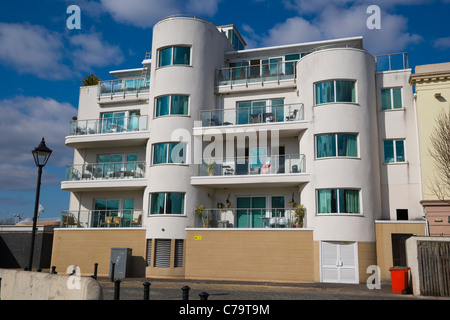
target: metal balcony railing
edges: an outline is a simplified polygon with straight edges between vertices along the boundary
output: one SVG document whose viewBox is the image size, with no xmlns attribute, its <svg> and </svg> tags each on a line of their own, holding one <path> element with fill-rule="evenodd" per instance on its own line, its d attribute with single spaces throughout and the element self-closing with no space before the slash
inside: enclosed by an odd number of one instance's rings
<svg viewBox="0 0 450 320">
<path fill-rule="evenodd" d="M 256 124 L 267 123 L 284 122 L 304 120 L 304 107 L 302 103 L 298 103 L 296 104 L 290 104 L 266 106 L 240 107 L 233 109 L 217 109 L 201 111 L 200 114 L 200 119 L 203 127 L 216 126 L 241 125 L 246 124 Z"/>
<path fill-rule="evenodd" d="M 121 162 L 101 163 L 79 164 L 74 164 L 66 166 L 66 181 L 96 180 L 115 179 L 129 179 L 144 178 L 145 174 L 145 162 L 141 161 L 133 161 L 129 162 Z"/>
<path fill-rule="evenodd" d="M 103 81 L 99 82 L 98 87 L 98 99 L 106 97 L 111 97 L 120 96 L 133 95 L 137 96 L 143 93 L 149 93 L 150 83 L 150 78 L 136 78 L 132 79 L 127 79 L 113 80 Z"/>
<path fill-rule="evenodd" d="M 257 65 L 246 65 L 234 67 L 221 68 L 216 70 L 216 86 L 235 85 L 247 85 L 251 83 L 263 83 L 271 81 L 292 80 L 297 78 L 296 69 L 297 60 L 291 60 L 293 61 L 279 62 L 265 63 Z"/>
<path fill-rule="evenodd" d="M 79 120 L 71 121 L 70 126 L 70 135 L 79 135 L 102 134 L 112 133 L 133 132 L 143 131 L 147 130 L 147 116 L 141 115 L 131 115 L 133 116 L 113 117 L 99 119 Z"/>
<path fill-rule="evenodd" d="M 246 175 L 284 174 L 289 174 L 302 173 L 306 172 L 306 162 L 305 155 L 299 154 L 301 155 L 290 155 L 260 156 L 238 157 L 231 159 L 226 159 L 220 160 L 212 158 L 210 159 L 204 159 L 202 164 L 199 164 L 198 176 L 223 176 Z"/>
<path fill-rule="evenodd" d="M 143 211 L 136 209 L 122 209 L 120 210 L 86 210 L 62 211 L 60 226 L 64 228 L 102 228 L 119 227 L 123 228 L 132 227 L 142 227 L 142 217 Z"/>
<path fill-rule="evenodd" d="M 196 212 L 197 218 L 195 223 L 195 227 L 222 228 L 304 228 L 306 225 L 306 210 L 303 206 L 301 209 L 297 208 L 230 208 L 204 209 L 202 213 Z"/>
</svg>

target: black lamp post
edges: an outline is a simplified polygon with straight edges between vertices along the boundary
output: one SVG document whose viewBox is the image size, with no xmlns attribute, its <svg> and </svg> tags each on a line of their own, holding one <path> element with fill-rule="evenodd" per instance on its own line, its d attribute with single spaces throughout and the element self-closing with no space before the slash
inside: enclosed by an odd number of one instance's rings
<svg viewBox="0 0 450 320">
<path fill-rule="evenodd" d="M 36 192 L 35 204 L 33 221 L 32 234 L 31 245 L 30 250 L 28 270 L 30 271 L 32 270 L 32 266 L 34 247 L 37 218 L 39 202 L 40 189 L 41 181 L 42 169 L 46 164 L 52 152 L 52 150 L 48 148 L 45 144 L 44 137 L 38 147 L 35 148 L 32 152 L 35 162 L 38 167 L 38 176 Z"/>
</svg>

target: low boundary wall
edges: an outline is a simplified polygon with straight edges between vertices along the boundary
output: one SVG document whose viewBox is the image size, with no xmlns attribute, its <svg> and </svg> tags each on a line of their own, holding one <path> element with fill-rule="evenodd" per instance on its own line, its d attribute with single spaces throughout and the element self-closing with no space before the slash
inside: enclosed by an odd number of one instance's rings
<svg viewBox="0 0 450 320">
<path fill-rule="evenodd" d="M 0 269 L 0 299 L 3 300 L 103 300 L 103 292 L 101 287 L 95 279 L 88 277 L 83 277 L 76 275 L 64 275 L 36 272 L 11 270 L 5 269 Z"/>
</svg>

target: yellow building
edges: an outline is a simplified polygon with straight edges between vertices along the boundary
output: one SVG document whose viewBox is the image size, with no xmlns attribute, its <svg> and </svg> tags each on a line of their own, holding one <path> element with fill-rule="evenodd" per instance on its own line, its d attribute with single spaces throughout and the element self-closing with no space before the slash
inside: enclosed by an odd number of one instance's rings
<svg viewBox="0 0 450 320">
<path fill-rule="evenodd" d="M 418 127 L 418 139 L 420 154 L 422 189 L 422 204 L 429 223 L 430 236 L 450 236 L 450 209 L 449 188 L 447 184 L 447 191 L 443 201 L 442 196 L 438 196 L 434 190 L 436 185 L 435 181 L 437 174 L 434 160 L 430 153 L 431 145 L 430 137 L 436 127 L 436 117 L 441 113 L 449 110 L 450 106 L 450 62 L 444 63 L 415 66 L 415 73 L 410 78 L 410 83 L 415 86 L 416 92 L 416 107 Z"/>
</svg>

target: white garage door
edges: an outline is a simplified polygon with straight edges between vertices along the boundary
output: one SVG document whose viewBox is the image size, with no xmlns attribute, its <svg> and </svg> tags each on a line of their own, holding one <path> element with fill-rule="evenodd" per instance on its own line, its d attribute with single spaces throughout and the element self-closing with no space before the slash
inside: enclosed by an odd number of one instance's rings
<svg viewBox="0 0 450 320">
<path fill-rule="evenodd" d="M 357 244 L 354 242 L 322 242 L 321 249 L 321 282 L 348 283 L 358 283 L 359 281 L 357 259 Z"/>
</svg>

